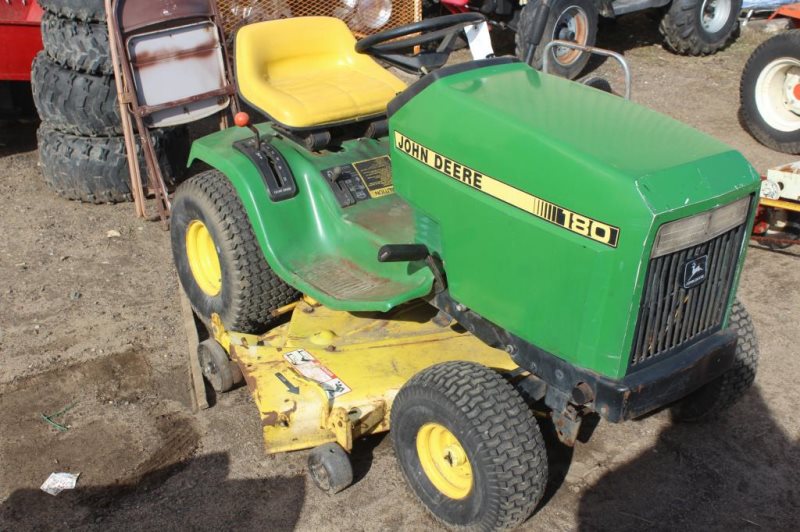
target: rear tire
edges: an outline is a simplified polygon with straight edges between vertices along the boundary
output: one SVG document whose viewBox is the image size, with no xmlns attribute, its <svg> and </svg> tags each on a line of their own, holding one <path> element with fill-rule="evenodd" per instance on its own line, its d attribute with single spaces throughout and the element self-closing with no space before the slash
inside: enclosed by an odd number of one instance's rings
<svg viewBox="0 0 800 532">
<path fill-rule="evenodd" d="M 777 151 L 793 154 L 800 154 L 800 98 L 796 98 L 793 88 L 800 82 L 800 30 L 793 30 L 770 38 L 757 47 L 748 60 L 743 70 L 740 85 L 740 116 L 742 124 L 749 133 L 762 144 Z"/>
<path fill-rule="evenodd" d="M 45 52 L 40 52 L 34 60 L 32 68 L 32 86 L 35 105 L 41 119 L 57 130 L 70 134 L 88 136 L 113 136 L 122 134 L 121 122 L 114 78 L 109 76 L 97 76 L 80 72 L 61 66 L 50 59 Z"/>
<path fill-rule="evenodd" d="M 544 440 L 530 409 L 516 390 L 494 370 L 469 362 L 448 362 L 425 369 L 409 380 L 396 397 L 391 410 L 391 432 L 395 453 L 409 486 L 434 517 L 449 527 L 473 530 L 493 530 L 515 527 L 529 517 L 544 493 L 548 466 Z"/>
<path fill-rule="evenodd" d="M 274 320 L 270 312 L 294 301 L 299 297 L 299 293 L 280 279 L 271 269 L 265 259 L 237 193 L 227 178 L 217 170 L 210 170 L 197 175 L 179 187 L 173 202 L 171 222 L 171 237 L 173 256 L 181 284 L 193 308 L 202 319 L 208 323 L 214 313 L 218 314 L 227 329 L 249 333 L 262 333 Z"/>
<path fill-rule="evenodd" d="M 757 369 L 759 353 L 757 340 L 751 318 L 742 304 L 736 299 L 731 312 L 730 327 L 737 332 L 739 337 L 733 366 L 719 377 L 671 406 L 671 417 L 675 422 L 701 422 L 713 419 L 740 399 L 753 384 Z"/>
<path fill-rule="evenodd" d="M 660 22 L 659 29 L 664 37 L 667 48 L 677 54 L 695 56 L 712 54 L 725 48 L 735 39 L 739 28 L 738 15 L 742 7 L 742 0 L 673 0 L 666 13 Z"/>
<path fill-rule="evenodd" d="M 571 41 L 590 46 L 595 45 L 598 23 L 598 10 L 593 0 L 554 0 L 541 41 L 536 44 L 536 49 L 531 66 L 541 71 L 543 64 L 543 50 L 546 44 L 555 39 Z M 555 47 L 550 51 L 549 72 L 568 79 L 575 79 L 584 69 L 590 58 L 589 53 Z M 517 56 L 524 61 L 529 48 L 535 20 L 536 7 L 541 0 L 532 0 L 522 7 L 516 38 Z"/>
<path fill-rule="evenodd" d="M 51 13 L 65 17 L 82 20 L 101 21 L 105 21 L 105 8 L 103 0 L 39 0 L 38 2 L 41 7 Z"/>
<path fill-rule="evenodd" d="M 48 56 L 58 63 L 71 69 L 93 74 L 113 75 L 113 67 L 111 63 L 109 47 L 108 30 L 105 22 L 87 22 L 61 17 L 48 12 L 44 12 L 41 23 L 43 44 Z"/>
</svg>

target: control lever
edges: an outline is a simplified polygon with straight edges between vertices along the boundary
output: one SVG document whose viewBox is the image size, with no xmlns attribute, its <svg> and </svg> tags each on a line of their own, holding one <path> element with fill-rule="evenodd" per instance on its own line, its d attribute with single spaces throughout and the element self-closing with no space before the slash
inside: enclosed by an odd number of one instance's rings
<svg viewBox="0 0 800 532">
<path fill-rule="evenodd" d="M 434 287 L 435 293 L 439 293 L 445 289 L 447 285 L 442 263 L 440 259 L 432 255 L 427 247 L 423 244 L 386 244 L 379 249 L 378 256 L 378 261 L 383 263 L 390 262 L 409 262 L 423 260 L 433 273 L 435 282 Z"/>
<path fill-rule="evenodd" d="M 259 151 L 261 150 L 261 139 L 260 134 L 257 128 L 250 123 L 250 119 L 249 115 L 245 112 L 237 112 L 234 117 L 234 122 L 236 126 L 241 127 L 246 127 L 251 130 L 254 134 L 256 142 L 256 150 Z"/>
</svg>

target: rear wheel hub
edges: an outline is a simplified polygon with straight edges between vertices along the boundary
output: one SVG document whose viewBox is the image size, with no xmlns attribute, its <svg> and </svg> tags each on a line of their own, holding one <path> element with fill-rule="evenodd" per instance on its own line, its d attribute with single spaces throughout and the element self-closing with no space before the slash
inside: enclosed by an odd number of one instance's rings
<svg viewBox="0 0 800 532">
<path fill-rule="evenodd" d="M 216 296 L 221 290 L 221 268 L 219 258 L 213 238 L 206 225 L 202 221 L 193 220 L 189 225 L 186 232 L 186 251 L 189 264 L 194 279 L 203 292 L 210 296 Z"/>
</svg>

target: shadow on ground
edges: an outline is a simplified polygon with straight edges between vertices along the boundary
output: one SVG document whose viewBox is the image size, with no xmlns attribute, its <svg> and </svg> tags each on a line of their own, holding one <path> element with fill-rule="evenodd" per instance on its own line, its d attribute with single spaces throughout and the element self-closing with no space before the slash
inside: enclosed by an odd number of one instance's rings
<svg viewBox="0 0 800 532">
<path fill-rule="evenodd" d="M 134 484 L 82 487 L 53 496 L 36 489 L 21 489 L 14 492 L 0 508 L 0 522 L 4 530 L 62 530 L 66 529 L 141 530 L 228 530 L 233 527 L 244 530 L 292 530 L 297 522 L 305 498 L 304 476 L 229 480 L 229 456 L 225 453 L 216 453 L 199 457 L 150 472 Z"/>
<path fill-rule="evenodd" d="M 670 424 L 663 429 L 656 445 L 628 463 L 606 474 L 583 494 L 578 507 L 578 529 L 583 531 L 606 530 L 796 530 L 796 510 L 800 504 L 800 490 L 796 476 L 800 468 L 800 442 L 792 441 L 773 420 L 759 390 L 755 388 L 718 421 L 705 424 Z"/>
<path fill-rule="evenodd" d="M 36 132 L 38 125 L 38 120 L 30 120 L 26 121 L 16 120 L 0 120 L 0 157 L 4 157 L 27 152 L 37 150 Z"/>
</svg>

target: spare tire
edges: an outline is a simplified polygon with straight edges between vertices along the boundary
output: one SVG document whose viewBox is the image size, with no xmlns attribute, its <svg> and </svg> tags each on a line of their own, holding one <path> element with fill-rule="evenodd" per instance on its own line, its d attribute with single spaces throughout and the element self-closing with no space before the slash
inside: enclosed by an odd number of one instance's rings
<svg viewBox="0 0 800 532">
<path fill-rule="evenodd" d="M 43 123 L 37 133 L 42 173 L 46 182 L 60 197 L 92 203 L 113 203 L 131 201 L 130 176 L 126 155 L 124 137 L 83 137 L 60 132 Z M 185 127 L 168 130 L 153 130 L 152 135 L 164 178 L 168 187 L 174 186 L 184 177 L 187 148 Z M 140 167 L 145 180 L 147 175 L 145 162 L 140 145 L 137 141 Z"/>
<path fill-rule="evenodd" d="M 33 62 L 31 79 L 35 106 L 41 119 L 57 130 L 66 133 L 89 136 L 110 136 L 122 134 L 122 129 L 114 78 L 109 76 L 98 76 L 84 73 L 63 67 L 50 59 L 45 52 L 39 52 Z"/>
<path fill-rule="evenodd" d="M 98 74 L 113 75 L 113 68 L 110 57 L 108 33 L 106 22 L 83 21 L 61 17 L 45 11 L 41 21 L 42 38 L 45 50 L 50 58 L 63 66 L 91 74 Z"/>
<path fill-rule="evenodd" d="M 38 3 L 44 9 L 54 14 L 69 18 L 83 20 L 102 21 L 106 20 L 104 0 L 39 0 Z"/>
</svg>

